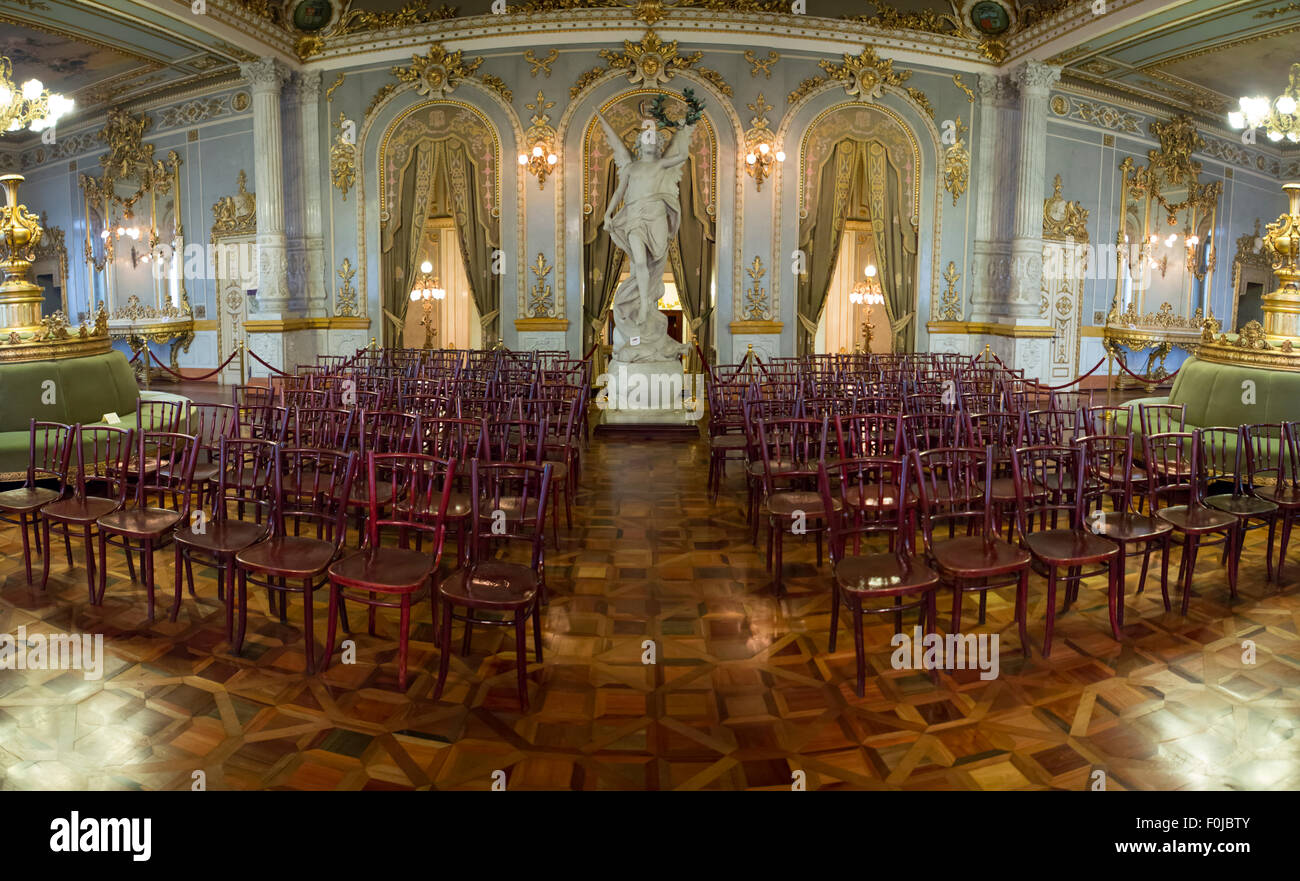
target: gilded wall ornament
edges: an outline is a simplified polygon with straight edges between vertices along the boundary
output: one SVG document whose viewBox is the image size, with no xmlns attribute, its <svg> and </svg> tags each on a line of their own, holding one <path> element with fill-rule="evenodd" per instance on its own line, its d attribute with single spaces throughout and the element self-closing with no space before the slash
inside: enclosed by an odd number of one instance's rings
<svg viewBox="0 0 1300 881">
<path fill-rule="evenodd" d="M 924 9 L 914 12 L 905 12 L 884 3 L 873 3 L 875 13 L 871 15 L 845 16 L 847 20 L 862 22 L 883 30 L 896 30 L 917 31 L 944 35 L 969 37 L 973 36 L 958 16 L 946 13 L 937 13 L 932 10 Z"/>
<path fill-rule="evenodd" d="M 571 99 L 576 98 L 586 87 L 606 73 L 606 68 L 597 67 L 589 70 L 579 75 L 574 84 L 569 91 Z"/>
<path fill-rule="evenodd" d="M 624 41 L 624 48 L 622 52 L 606 49 L 601 50 L 599 54 L 607 63 L 609 69 L 626 71 L 630 84 L 652 87 L 665 84 L 675 76 L 676 72 L 693 69 L 716 86 L 726 95 L 732 95 L 732 89 L 718 72 L 697 65 L 704 54 L 698 51 L 687 55 L 679 54 L 677 40 L 665 42 L 652 30 L 647 32 L 640 42 Z"/>
<path fill-rule="evenodd" d="M 214 218 L 212 233 L 232 234 L 251 233 L 256 232 L 256 195 L 246 189 L 246 173 L 242 169 L 237 176 L 237 195 L 221 197 L 212 207 Z"/>
<path fill-rule="evenodd" d="M 1082 208 L 1081 203 L 1065 200 L 1062 195 L 1062 179 L 1060 174 L 1056 174 L 1054 181 L 1054 192 L 1052 197 L 1044 200 L 1043 217 L 1043 233 L 1045 237 L 1056 239 L 1068 239 L 1079 242 L 1089 241 L 1086 223 L 1089 213 L 1087 209 Z"/>
<path fill-rule="evenodd" d="M 332 101 L 332 95 L 343 83 L 345 79 L 345 73 L 340 72 L 334 82 L 325 92 L 327 103 Z"/>
<path fill-rule="evenodd" d="M 767 296 L 766 289 L 761 286 L 761 282 L 767 272 L 760 257 L 756 255 L 752 264 L 746 271 L 751 281 L 751 287 L 746 293 L 746 298 L 743 310 L 743 319 L 747 321 L 761 321 L 769 319 Z"/>
<path fill-rule="evenodd" d="M 354 10 L 345 15 L 334 33 L 343 34 L 383 30 L 391 28 L 406 27 L 453 18 L 457 15 L 457 9 L 443 5 L 436 9 L 431 9 L 428 0 L 411 0 L 398 10 L 386 12 L 377 12 L 366 10 Z"/>
<path fill-rule="evenodd" d="M 975 99 L 974 91 L 964 83 L 960 74 L 955 74 L 953 77 L 953 82 L 966 96 L 969 103 L 974 103 Z"/>
<path fill-rule="evenodd" d="M 951 194 L 954 207 L 968 188 L 970 165 L 970 154 L 964 143 L 963 136 L 968 129 L 959 116 L 956 120 L 956 141 L 946 148 L 944 156 L 944 188 Z"/>
<path fill-rule="evenodd" d="M 542 72 L 548 78 L 552 75 L 551 66 L 559 56 L 558 49 L 552 48 L 546 56 L 542 58 L 537 57 L 534 50 L 530 48 L 524 52 L 523 57 L 530 65 L 530 76 L 535 77 Z"/>
<path fill-rule="evenodd" d="M 1006 58 L 1009 52 L 1005 44 L 1000 40 L 992 38 L 984 38 L 979 42 L 978 50 L 982 56 L 997 64 L 1001 64 Z"/>
<path fill-rule="evenodd" d="M 356 144 L 346 136 L 350 128 L 346 114 L 341 112 L 335 126 L 338 130 L 330 151 L 330 171 L 332 184 L 339 189 L 345 202 L 348 191 L 355 185 L 356 172 Z"/>
<path fill-rule="evenodd" d="M 351 283 L 357 272 L 349 259 L 346 256 L 336 274 L 343 284 L 337 289 L 334 314 L 343 317 L 354 317 L 358 315 L 357 300 L 357 292 Z"/>
<path fill-rule="evenodd" d="M 447 52 L 441 44 L 435 42 L 424 56 L 413 55 L 411 66 L 394 66 L 390 72 L 402 83 L 416 83 L 416 93 L 421 96 L 443 97 L 454 91 L 462 79 L 472 76 L 484 60 L 480 56 L 467 63 L 463 58 L 463 52 L 459 50 L 453 53 Z"/>
<path fill-rule="evenodd" d="M 946 321 L 960 321 L 962 314 L 960 293 L 957 289 L 961 274 L 957 269 L 955 261 L 950 261 L 943 275 L 946 283 L 946 287 L 942 294 L 939 313 L 939 320 Z"/>
<path fill-rule="evenodd" d="M 911 75 L 910 71 L 894 72 L 892 59 L 879 58 L 872 47 L 868 46 L 858 56 L 844 54 L 841 64 L 822 59 L 818 64 L 830 78 L 843 82 L 847 94 L 860 100 L 881 97 L 885 84 L 900 87 Z"/>
<path fill-rule="evenodd" d="M 769 80 L 772 74 L 771 68 L 780 58 L 778 53 L 774 51 L 769 51 L 767 59 L 759 59 L 752 49 L 747 49 L 744 53 L 745 60 L 752 65 L 751 73 L 751 77 L 756 77 L 761 73 Z"/>
<path fill-rule="evenodd" d="M 396 90 L 396 85 L 392 83 L 387 83 L 378 90 L 369 103 L 364 113 L 364 117 L 368 118 L 378 105 Z"/>
<path fill-rule="evenodd" d="M 813 76 L 803 80 L 798 87 L 787 95 L 787 100 L 789 104 L 794 104 L 826 83 L 827 79 L 821 76 Z"/>
<path fill-rule="evenodd" d="M 509 104 L 513 99 L 512 92 L 500 78 L 491 74 L 484 74 L 479 78 L 481 83 L 488 88 L 496 92 Z"/>
<path fill-rule="evenodd" d="M 528 317 L 554 317 L 554 297 L 552 287 L 546 280 L 553 268 L 546 259 L 543 252 L 539 251 L 534 264 L 530 267 L 536 279 L 529 294 Z"/>
<path fill-rule="evenodd" d="M 906 90 L 909 97 L 923 109 L 933 120 L 935 117 L 935 111 L 927 95 L 919 89 L 914 87 L 908 87 Z"/>
</svg>

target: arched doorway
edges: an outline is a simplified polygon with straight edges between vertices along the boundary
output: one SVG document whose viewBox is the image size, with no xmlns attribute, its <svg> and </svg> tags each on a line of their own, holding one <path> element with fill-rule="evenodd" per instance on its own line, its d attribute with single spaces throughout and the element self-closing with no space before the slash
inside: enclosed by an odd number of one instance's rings
<svg viewBox="0 0 1300 881">
<path fill-rule="evenodd" d="M 380 278 L 384 345 L 418 344 L 424 340 L 422 305 L 413 305 L 410 291 L 433 280 L 447 297 L 438 303 L 432 319 L 438 329 L 436 345 L 471 346 L 500 337 L 501 274 L 492 267 L 501 247 L 500 199 L 501 151 L 496 129 L 478 109 L 460 102 L 446 100 L 421 103 L 398 115 L 380 141 Z M 422 278 L 421 266 L 427 262 L 434 279 Z"/>
<path fill-rule="evenodd" d="M 872 351 L 912 351 L 915 345 L 918 302 L 920 155 L 916 139 L 892 111 L 874 105 L 840 105 L 817 116 L 802 142 L 800 152 L 797 245 L 805 255 L 807 271 L 796 279 L 797 352 L 851 350 L 848 341 L 864 342 L 859 326 L 868 320 L 873 326 Z M 846 304 L 866 265 L 875 265 L 885 303 L 873 313 L 869 305 L 851 309 Z M 844 328 L 843 322 L 852 321 L 856 327 Z"/>
</svg>

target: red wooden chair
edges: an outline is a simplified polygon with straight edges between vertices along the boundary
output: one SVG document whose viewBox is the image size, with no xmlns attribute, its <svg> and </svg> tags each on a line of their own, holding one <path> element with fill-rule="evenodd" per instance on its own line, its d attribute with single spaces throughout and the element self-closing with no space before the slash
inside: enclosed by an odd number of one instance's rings
<svg viewBox="0 0 1300 881">
<path fill-rule="evenodd" d="M 186 577 L 190 594 L 195 594 L 192 566 L 193 559 L 210 560 L 217 570 L 217 594 L 225 604 L 227 642 L 233 642 L 233 616 L 235 605 L 235 557 L 237 553 L 269 537 L 273 524 L 271 494 L 274 473 L 279 471 L 278 446 L 269 440 L 223 437 L 218 440 L 218 468 L 215 487 L 211 494 L 211 511 L 207 519 L 180 526 L 173 535 L 175 546 L 175 596 L 170 619 L 176 622 L 182 600 L 182 566 Z M 244 519 L 246 508 L 252 508 L 254 519 L 251 523 Z M 230 509 L 237 508 L 233 517 Z"/>
<path fill-rule="evenodd" d="M 439 585 L 441 620 L 439 673 L 433 696 L 436 701 L 443 692 L 450 665 L 452 619 L 463 621 L 465 628 L 461 654 L 470 654 L 473 625 L 512 626 L 515 630 L 517 683 L 522 711 L 528 710 L 526 624 L 532 618 L 536 662 L 542 662 L 541 604 L 546 592 L 544 561 L 545 539 L 543 525 L 548 501 L 551 464 L 489 463 L 476 459 L 471 462 L 472 521 L 475 525 L 469 564 L 455 571 Z M 489 550 L 490 541 L 513 541 L 529 547 L 527 564 L 494 559 Z M 510 517 L 506 511 L 507 503 L 513 510 L 535 510 L 531 518 Z M 490 618 L 474 616 L 476 611 L 494 615 Z M 465 615 L 456 614 L 455 608 L 465 608 Z"/>
<path fill-rule="evenodd" d="M 1030 646 L 1027 629 L 1028 589 L 1031 555 L 1026 551 L 999 538 L 992 516 L 991 489 L 993 481 L 993 455 L 992 450 L 966 447 L 910 452 L 918 487 L 920 521 L 925 544 L 925 561 L 953 591 L 952 632 L 961 632 L 963 594 L 974 591 L 980 594 L 979 623 L 984 624 L 987 591 L 1016 585 L 1016 615 L 1024 655 L 1029 656 Z M 948 537 L 936 536 L 936 527 L 945 524 L 948 528 Z M 967 535 L 956 536 L 956 525 L 964 525 Z"/>
<path fill-rule="evenodd" d="M 1046 621 L 1042 652 L 1044 657 L 1050 656 L 1056 613 L 1057 584 L 1063 581 L 1066 586 L 1066 610 L 1083 579 L 1106 573 L 1112 633 L 1117 641 L 1121 640 L 1116 604 L 1119 593 L 1119 546 L 1085 529 L 1086 494 L 1075 491 L 1083 484 L 1082 461 L 1078 447 L 1055 445 L 1037 445 L 1012 449 L 1013 478 L 1016 490 L 1016 521 L 1020 545 L 1032 553 L 1035 570 L 1047 578 L 1047 598 Z M 1062 569 L 1067 570 L 1063 579 L 1057 572 Z"/>
<path fill-rule="evenodd" d="M 863 614 L 894 614 L 895 633 L 901 632 L 903 611 L 920 609 L 922 626 L 927 634 L 935 632 L 937 624 L 935 596 L 940 577 L 915 555 L 911 509 L 901 502 L 911 491 L 908 476 L 909 469 L 902 459 L 871 457 L 843 460 L 837 467 L 841 484 L 853 489 L 861 504 L 853 506 L 851 520 L 848 505 L 835 506 L 832 480 L 824 462 L 819 466 L 818 485 L 823 509 L 832 512 L 828 519 L 828 546 L 832 569 L 832 612 L 828 650 L 835 652 L 841 604 L 852 616 L 857 671 L 856 696 L 865 696 L 866 660 L 863 629 Z M 859 556 L 858 549 L 863 538 L 887 538 L 887 548 Z M 847 554 L 847 538 L 854 538 L 854 555 Z M 892 606 L 879 607 L 875 603 L 892 599 Z M 937 670 L 930 670 L 932 678 L 937 679 Z"/>
<path fill-rule="evenodd" d="M 369 606 L 369 632 L 373 637 L 376 608 L 399 608 L 399 689 L 405 691 L 407 679 L 408 635 L 412 605 L 428 597 L 436 597 L 432 590 L 443 552 L 446 522 L 445 517 L 453 486 L 456 462 L 409 452 L 379 453 L 372 451 L 367 454 L 368 514 L 364 549 L 329 566 L 330 595 L 326 643 L 321 669 L 328 668 L 335 643 L 338 612 L 347 599 Z M 432 539 L 433 553 L 425 553 L 408 547 L 408 533 L 425 533 Z M 381 540 L 384 527 L 398 529 L 399 547 L 384 547 Z M 392 516 L 383 518 L 386 503 L 399 498 L 404 504 L 393 508 Z M 435 622 L 438 612 L 433 602 Z"/>
<path fill-rule="evenodd" d="M 81 528 L 84 537 L 87 560 L 87 582 L 89 598 L 92 604 L 96 602 L 95 548 L 92 542 L 99 517 L 125 506 L 129 469 L 134 452 L 134 430 L 105 426 L 86 427 L 78 424 L 74 429 L 76 436 L 70 440 L 77 460 L 75 489 L 71 496 L 48 503 L 40 509 L 43 543 L 48 550 L 50 523 L 59 523 L 68 528 Z M 48 580 L 51 554 L 46 550 L 41 585 L 43 590 Z M 128 565 L 133 581 L 135 577 L 133 564 L 128 553 Z"/>
<path fill-rule="evenodd" d="M 155 617 L 154 549 L 166 544 L 177 525 L 187 521 L 194 495 L 192 476 L 199 445 L 195 436 L 172 432 L 143 431 L 137 434 L 137 447 L 134 506 L 122 506 L 98 518 L 99 582 L 96 604 L 102 604 L 106 589 L 107 549 L 109 543 L 122 548 L 129 558 L 137 541 L 142 549 L 142 576 L 147 592 L 148 621 L 153 622 Z M 150 496 L 157 496 L 157 505 L 150 505 Z M 164 507 L 170 499 L 171 507 Z"/>
<path fill-rule="evenodd" d="M 26 580 L 28 584 L 32 583 L 31 543 L 33 539 L 37 550 L 43 557 L 52 552 L 50 548 L 42 543 L 37 527 L 40 521 L 39 512 L 44 505 L 64 497 L 68 489 L 68 470 L 72 449 L 71 443 L 76 433 L 74 427 L 60 423 L 39 421 L 32 417 L 29 424 L 29 447 L 28 466 L 23 486 L 0 493 L 0 514 L 0 521 L 18 526 L 21 533 Z M 69 532 L 65 523 L 63 530 L 65 547 L 69 568 L 72 564 Z M 42 482 L 56 483 L 56 487 L 37 485 Z"/>
<path fill-rule="evenodd" d="M 247 621 L 247 582 L 266 587 L 270 599 L 279 591 L 281 623 L 285 623 L 287 593 L 301 593 L 304 603 L 305 666 L 308 673 L 315 672 L 313 594 L 325 581 L 328 568 L 338 558 L 346 535 L 347 503 L 357 468 L 357 453 L 305 448 L 280 449 L 281 467 L 273 472 L 273 530 L 270 538 L 239 551 L 235 558 L 238 569 L 240 621 L 233 652 L 240 653 Z M 304 525 L 314 528 L 315 536 L 301 534 Z"/>
</svg>

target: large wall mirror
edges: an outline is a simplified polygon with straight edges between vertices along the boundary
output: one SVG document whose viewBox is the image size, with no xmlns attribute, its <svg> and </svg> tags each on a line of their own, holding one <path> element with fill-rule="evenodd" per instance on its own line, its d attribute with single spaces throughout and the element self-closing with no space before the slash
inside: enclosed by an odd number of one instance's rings
<svg viewBox="0 0 1300 881">
<path fill-rule="evenodd" d="M 1260 228 L 1260 220 L 1256 218 L 1253 232 L 1239 237 L 1233 263 L 1233 314 L 1230 328 L 1239 328 L 1253 320 L 1263 323 L 1263 310 L 1262 297 L 1275 289 L 1276 285 L 1272 267 L 1272 261 L 1264 242 Z"/>
<path fill-rule="evenodd" d="M 127 340 L 137 353 L 149 342 L 172 342 L 171 365 L 175 370 L 178 345 L 187 345 L 192 337 L 193 317 L 183 278 L 184 233 L 181 216 L 179 171 L 182 159 L 172 150 L 165 159 L 154 158 L 154 145 L 144 143 L 143 136 L 153 121 L 146 115 L 134 117 L 120 110 L 111 110 L 99 137 L 110 150 L 100 160 L 102 171 L 97 177 L 82 174 L 86 236 L 84 247 L 93 301 L 106 304 L 111 336 Z"/>
</svg>

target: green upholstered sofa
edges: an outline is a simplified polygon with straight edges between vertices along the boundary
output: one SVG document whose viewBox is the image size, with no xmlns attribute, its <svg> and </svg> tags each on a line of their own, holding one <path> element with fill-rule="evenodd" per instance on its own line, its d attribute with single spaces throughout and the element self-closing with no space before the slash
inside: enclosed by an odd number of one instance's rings
<svg viewBox="0 0 1300 881">
<path fill-rule="evenodd" d="M 114 351 L 103 354 L 70 359 L 0 364 L 0 481 L 23 480 L 28 464 L 30 421 L 34 416 L 37 420 L 102 425 L 105 414 L 116 413 L 120 418 L 122 427 L 137 428 L 138 401 L 142 398 L 187 400 L 169 393 L 140 391 L 131 366 L 121 352 Z"/>
<path fill-rule="evenodd" d="M 1136 444 L 1140 444 L 1141 428 L 1137 405 L 1163 403 L 1186 404 L 1186 430 L 1215 426 L 1235 427 L 1242 424 L 1271 423 L 1300 420 L 1300 373 L 1206 362 L 1191 356 L 1180 369 L 1168 396 L 1140 398 L 1124 403 L 1132 408 L 1134 426 L 1130 428 L 1121 414 L 1116 433 L 1132 432 Z M 1093 394 L 1095 403 L 1104 403 L 1104 395 Z M 1252 381 L 1253 388 L 1243 384 Z"/>
</svg>

